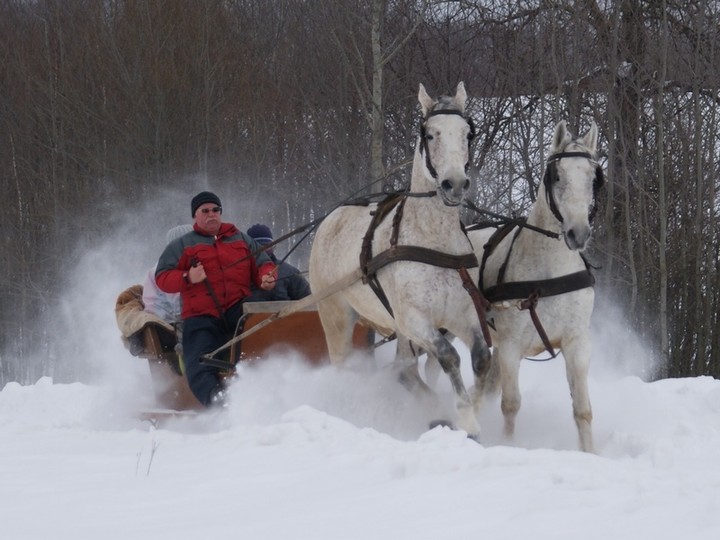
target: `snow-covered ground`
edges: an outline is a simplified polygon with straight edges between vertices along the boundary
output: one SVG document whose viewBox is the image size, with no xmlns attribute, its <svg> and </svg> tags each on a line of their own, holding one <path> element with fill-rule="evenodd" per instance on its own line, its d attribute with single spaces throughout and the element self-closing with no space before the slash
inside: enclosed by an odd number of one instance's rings
<svg viewBox="0 0 720 540">
<path fill-rule="evenodd" d="M 311 369 L 287 355 L 244 369 L 232 387 L 232 405 L 223 412 L 169 422 L 158 428 L 133 416 L 151 393 L 142 360 L 128 357 L 131 375 L 112 385 L 55 384 L 47 377 L 28 387 L 10 383 L 0 393 L 0 525 L 3 539 L 186 539 L 209 538 L 276 539 L 432 539 L 461 537 L 503 539 L 718 539 L 720 535 L 720 381 L 705 377 L 644 383 L 637 376 L 594 376 L 591 383 L 597 456 L 576 451 L 576 437 L 562 362 L 528 363 L 522 370 L 523 404 L 514 441 L 503 441 L 498 403 L 491 403 L 481 418 L 485 434 L 481 445 L 447 428 L 425 428 L 435 412 L 409 398 L 385 371 L 359 361 L 342 370 L 329 367 Z M 446 406 L 451 403 L 449 389 L 440 389 Z"/>
<path fill-rule="evenodd" d="M 720 536 L 720 381 L 707 377 L 643 382 L 653 363 L 649 347 L 630 336 L 621 316 L 604 306 L 595 321 L 590 387 L 597 455 L 579 453 L 562 359 L 526 363 L 521 370 L 522 405 L 514 441 L 504 440 L 498 401 L 488 403 L 479 420 L 483 429 L 481 445 L 448 428 L 427 429 L 429 420 L 450 416 L 453 401 L 446 378 L 439 381 L 440 408 L 412 400 L 385 367 L 393 352 L 383 345 L 376 361 L 359 358 L 342 368 L 311 368 L 287 353 L 242 369 L 232 387 L 230 408 L 221 412 L 172 421 L 158 427 L 137 418 L 136 412 L 153 406 L 148 365 L 123 349 L 112 311 L 117 293 L 143 277 L 162 247 L 164 229 L 152 235 L 148 219 L 132 219 L 134 230 L 118 229 L 103 247 L 78 254 L 78 266 L 66 273 L 73 278 L 53 317 L 67 349 L 55 351 L 50 366 L 73 365 L 83 383 L 59 384 L 46 376 L 30 386 L 10 383 L 0 390 L 0 537 L 4 540 L 222 539 L 409 540 L 458 538 L 564 540 L 717 540 Z M 471 382 L 467 350 L 462 350 L 464 377 Z M 185 199 L 170 227 L 182 222 Z M 135 243 L 127 238 L 150 238 L 152 242 Z"/>
</svg>

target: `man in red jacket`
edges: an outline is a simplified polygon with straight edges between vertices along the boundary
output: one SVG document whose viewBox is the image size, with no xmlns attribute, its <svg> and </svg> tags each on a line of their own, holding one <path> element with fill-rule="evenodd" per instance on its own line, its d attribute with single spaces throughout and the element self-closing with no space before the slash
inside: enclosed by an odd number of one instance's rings
<svg viewBox="0 0 720 540">
<path fill-rule="evenodd" d="M 224 395 L 218 369 L 201 363 L 201 356 L 220 347 L 233 337 L 237 323 L 242 314 L 242 302 L 251 293 L 251 283 L 263 290 L 271 290 L 275 285 L 276 266 L 265 253 L 252 255 L 261 248 L 255 241 L 230 223 L 222 223 L 222 205 L 217 195 L 206 191 L 198 194 L 190 201 L 194 226 L 192 231 L 168 244 L 161 256 L 156 268 L 156 280 L 159 288 L 165 292 L 182 294 L 183 348 L 186 374 L 190 389 L 202 404 L 207 406 L 222 402 Z"/>
</svg>

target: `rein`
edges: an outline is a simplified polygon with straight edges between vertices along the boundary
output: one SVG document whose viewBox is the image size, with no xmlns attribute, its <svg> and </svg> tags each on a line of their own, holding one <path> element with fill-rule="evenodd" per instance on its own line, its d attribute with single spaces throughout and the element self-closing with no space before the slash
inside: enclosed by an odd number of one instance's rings
<svg viewBox="0 0 720 540">
<path fill-rule="evenodd" d="M 355 199 L 357 194 L 374 185 L 387 179 L 390 175 L 386 175 L 365 185 L 335 205 L 321 217 L 307 224 L 301 226 L 254 251 L 249 255 L 231 263 L 224 268 L 228 268 L 240 263 L 249 258 L 254 257 L 297 234 L 307 231 L 303 237 L 285 255 L 279 262 L 284 262 L 289 256 L 313 231 L 324 219 L 339 207 L 350 204 L 361 204 L 366 205 L 370 204 L 370 199 L 381 196 L 388 196 L 386 192 L 370 194 L 359 200 Z M 421 155 L 424 151 L 426 167 L 435 180 L 438 176 L 429 156 L 428 139 L 425 123 L 429 117 L 440 115 L 455 115 L 460 116 L 468 123 L 470 130 L 468 137 L 468 150 L 476 135 L 476 130 L 472 119 L 456 109 L 443 109 L 429 112 L 423 120 L 420 129 L 421 144 L 420 149 Z M 405 191 L 397 193 L 407 197 L 416 197 L 420 198 L 437 196 L 437 190 L 430 190 L 426 192 L 415 192 Z M 469 161 L 465 165 L 466 172 L 469 167 Z"/>
<path fill-rule="evenodd" d="M 255 257 L 282 242 L 300 233 L 307 231 L 303 236 L 286 254 L 280 261 L 280 263 L 284 262 L 289 256 L 313 231 L 325 218 L 338 208 L 345 205 L 353 204 L 370 205 L 370 199 L 387 196 L 386 192 L 374 193 L 366 196 L 361 199 L 356 199 L 357 194 L 374 185 L 387 179 L 390 175 L 386 175 L 378 179 L 373 181 L 360 188 L 338 203 L 337 203 L 328 211 L 320 217 L 293 230 L 252 252 L 252 253 L 229 264 L 222 269 L 226 269 L 236 265 L 252 257 Z M 436 195 L 437 191 L 427 191 L 429 192 L 411 193 L 407 193 L 407 196 L 418 197 L 431 197 Z"/>
<path fill-rule="evenodd" d="M 461 256 L 454 256 L 426 248 L 396 245 L 400 221 L 405 201 L 411 197 L 423 198 L 438 196 L 436 189 L 425 192 L 413 192 L 407 191 L 385 195 L 386 199 L 378 203 L 378 208 L 374 215 L 382 214 L 377 219 L 374 217 L 363 241 L 363 248 L 361 254 L 361 268 L 346 280 L 334 284 L 332 292 L 324 291 L 301 300 L 303 306 L 307 302 L 315 302 L 360 279 L 371 285 L 376 284 L 375 291 L 392 316 L 392 310 L 376 277 L 377 270 L 390 263 L 402 260 L 421 262 L 447 268 L 457 269 L 463 281 L 464 288 L 469 292 L 476 307 L 487 344 L 491 345 L 490 336 L 485 316 L 489 306 L 465 269 L 478 266 L 477 257 L 472 253 Z M 283 263 L 295 248 L 329 215 L 339 207 L 349 204 L 370 204 L 370 199 L 379 194 L 373 194 L 358 201 L 353 200 L 360 192 L 377 183 L 386 180 L 387 175 L 361 188 L 339 203 L 321 217 L 290 232 L 257 249 L 249 255 L 229 264 L 225 268 L 232 267 L 251 257 L 255 257 L 294 235 L 307 231 L 300 241 L 279 261 Z M 429 111 L 420 127 L 421 135 L 420 153 L 425 155 L 425 164 L 432 177 L 437 180 L 438 176 L 430 158 L 428 142 L 432 137 L 427 134 L 425 123 L 432 116 L 449 114 L 461 116 L 469 125 L 470 131 L 467 136 L 469 153 L 470 145 L 476 134 L 474 122 L 460 111 L 451 109 Z M 382 220 L 397 204 L 401 204 L 394 218 L 392 247 L 375 258 L 371 257 L 371 246 L 375 228 Z M 203 356 L 202 360 L 209 363 L 213 361 L 211 357 L 258 329 L 263 322 L 242 335 L 237 336 L 215 351 Z M 287 313 L 280 312 L 264 321 L 265 324 L 289 314 L 294 308 Z M 465 165 L 466 172 L 470 166 L 468 160 Z M 381 214 L 381 206 L 387 208 Z M 367 255 L 367 264 L 362 262 Z"/>
<path fill-rule="evenodd" d="M 471 201 L 465 198 L 464 207 L 477 213 L 487 215 L 498 220 L 500 225 L 512 225 L 528 229 L 542 234 L 548 237 L 556 239 L 560 239 L 560 234 L 527 223 L 525 218 L 510 218 L 492 212 L 487 210 L 481 209 Z M 495 226 L 496 224 L 483 225 L 476 223 L 467 226 L 467 231 L 481 229 L 487 226 Z"/>
</svg>

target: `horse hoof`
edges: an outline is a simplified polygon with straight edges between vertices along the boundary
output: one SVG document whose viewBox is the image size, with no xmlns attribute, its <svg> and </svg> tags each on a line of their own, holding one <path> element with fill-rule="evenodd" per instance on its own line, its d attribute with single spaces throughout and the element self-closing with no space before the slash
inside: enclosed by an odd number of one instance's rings
<svg viewBox="0 0 720 540">
<path fill-rule="evenodd" d="M 429 422 L 429 429 L 431 430 L 437 427 L 447 427 L 453 430 L 456 429 L 454 425 L 451 421 L 442 419 L 436 419 L 438 420 L 433 420 Z"/>
</svg>

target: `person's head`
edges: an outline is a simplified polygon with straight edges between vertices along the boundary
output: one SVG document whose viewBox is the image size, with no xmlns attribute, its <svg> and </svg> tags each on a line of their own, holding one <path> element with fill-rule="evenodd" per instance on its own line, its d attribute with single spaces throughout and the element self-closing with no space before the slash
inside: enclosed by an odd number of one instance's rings
<svg viewBox="0 0 720 540">
<path fill-rule="evenodd" d="M 169 230 L 166 235 L 166 243 L 169 244 L 174 240 L 179 238 L 192 231 L 194 226 L 190 224 L 184 224 L 173 227 Z"/>
<path fill-rule="evenodd" d="M 204 191 L 197 194 L 191 201 L 191 210 L 194 221 L 202 231 L 213 235 L 218 233 L 222 222 L 222 207 L 221 202 L 218 196 L 211 192 Z"/>
<path fill-rule="evenodd" d="M 267 225 L 261 224 L 256 224 L 247 229 L 247 234 L 254 239 L 259 245 L 263 246 L 268 244 L 272 242 L 273 238 L 271 230 Z M 268 248 L 270 249 L 266 250 L 269 254 L 272 254 L 272 248 Z"/>
</svg>

